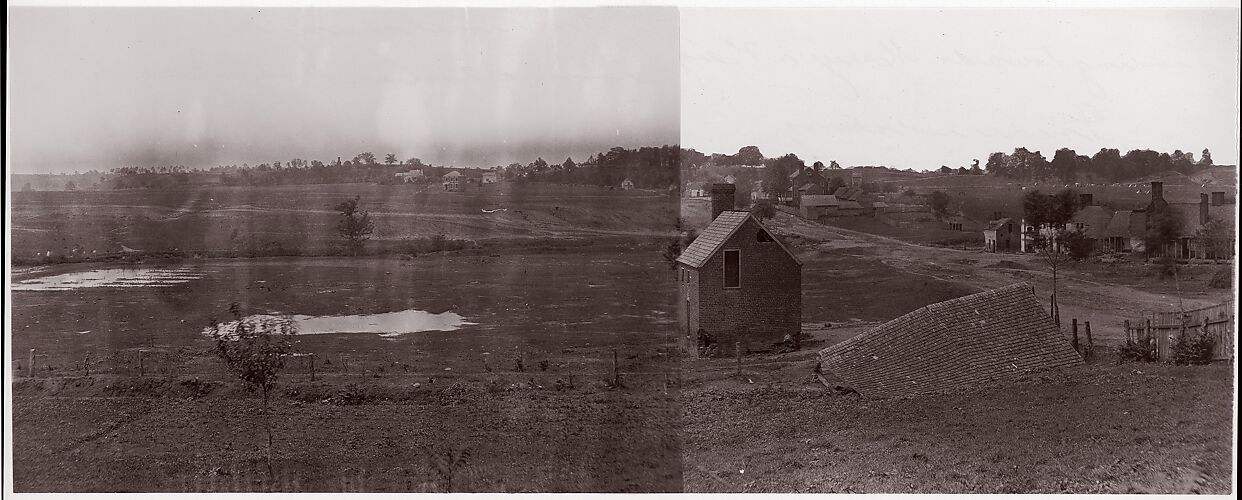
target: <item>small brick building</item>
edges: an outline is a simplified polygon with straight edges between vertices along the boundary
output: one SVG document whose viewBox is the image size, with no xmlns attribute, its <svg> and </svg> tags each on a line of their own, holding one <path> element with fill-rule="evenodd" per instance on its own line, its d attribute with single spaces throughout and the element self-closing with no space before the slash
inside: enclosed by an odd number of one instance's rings
<svg viewBox="0 0 1242 500">
<path fill-rule="evenodd" d="M 734 210 L 734 185 L 716 184 L 711 187 L 713 221 L 677 259 L 680 328 L 690 351 L 697 354 L 704 341 L 714 345 L 713 355 L 733 355 L 735 342 L 740 343 L 743 352 L 766 351 L 788 339 L 798 338 L 801 325 L 801 262 L 749 212 Z"/>
</svg>

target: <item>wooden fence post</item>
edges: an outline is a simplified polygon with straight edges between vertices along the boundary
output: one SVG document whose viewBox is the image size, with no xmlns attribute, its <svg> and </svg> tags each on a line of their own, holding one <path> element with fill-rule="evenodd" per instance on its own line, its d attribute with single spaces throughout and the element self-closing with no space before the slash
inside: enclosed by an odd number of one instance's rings
<svg viewBox="0 0 1242 500">
<path fill-rule="evenodd" d="M 32 348 L 29 352 L 28 365 L 28 377 L 33 377 L 35 363 L 36 353 L 36 349 Z"/>
<path fill-rule="evenodd" d="M 1085 331 L 1087 340 L 1087 344 L 1086 351 L 1087 357 L 1092 357 L 1094 347 L 1090 321 L 1085 321 Z"/>
<path fill-rule="evenodd" d="M 310 366 L 310 377 L 311 381 L 315 381 L 315 356 L 314 352 L 309 354 Z"/>
<path fill-rule="evenodd" d="M 1127 343 L 1131 343 L 1131 334 L 1130 325 L 1128 319 L 1123 321 L 1123 325 L 1125 337 Z"/>
<path fill-rule="evenodd" d="M 619 378 L 618 357 L 617 350 L 613 348 L 613 361 L 612 365 L 613 377 L 613 386 L 619 386 Z"/>
<path fill-rule="evenodd" d="M 1148 352 L 1151 352 L 1152 346 L 1152 332 L 1151 319 L 1146 319 L 1145 336 L 1144 344 L 1148 350 Z M 1159 359 L 1159 352 L 1158 341 L 1156 347 L 1155 345 L 1157 359 Z"/>
<path fill-rule="evenodd" d="M 1079 345 L 1078 328 L 1078 323 L 1077 318 L 1072 318 L 1072 338 L 1071 343 L 1073 348 L 1081 354 L 1082 350 L 1081 350 Z"/>
<path fill-rule="evenodd" d="M 83 367 L 86 377 L 90 377 L 90 354 L 88 351 L 84 356 Z"/>
<path fill-rule="evenodd" d="M 137 354 L 140 373 L 140 376 L 145 376 L 144 357 L 143 355 L 144 351 L 138 350 Z"/>
</svg>

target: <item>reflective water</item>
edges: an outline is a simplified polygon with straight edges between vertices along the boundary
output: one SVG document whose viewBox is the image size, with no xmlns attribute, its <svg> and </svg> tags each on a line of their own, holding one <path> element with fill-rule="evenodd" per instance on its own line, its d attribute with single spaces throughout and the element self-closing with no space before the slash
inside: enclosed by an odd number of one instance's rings
<svg viewBox="0 0 1242 500">
<path fill-rule="evenodd" d="M 203 274 L 184 268 L 127 268 L 123 269 L 104 269 L 69 273 L 22 280 L 11 285 L 13 291 L 61 291 L 85 288 L 105 288 L 164 287 L 188 282 L 201 278 Z"/>
<path fill-rule="evenodd" d="M 432 313 L 415 309 L 394 312 L 362 315 L 315 316 L 299 315 L 287 315 L 297 327 L 297 334 L 302 335 L 348 333 L 372 333 L 387 337 L 398 336 L 404 334 L 431 331 L 454 331 L 463 326 L 477 324 L 466 321 L 464 317 L 454 312 Z M 248 324 L 252 324 L 276 320 L 281 317 L 274 315 L 252 315 L 241 319 Z M 231 321 L 219 325 L 223 332 L 229 333 L 236 327 L 237 321 Z M 212 329 L 208 328 L 203 331 L 209 334 Z"/>
</svg>

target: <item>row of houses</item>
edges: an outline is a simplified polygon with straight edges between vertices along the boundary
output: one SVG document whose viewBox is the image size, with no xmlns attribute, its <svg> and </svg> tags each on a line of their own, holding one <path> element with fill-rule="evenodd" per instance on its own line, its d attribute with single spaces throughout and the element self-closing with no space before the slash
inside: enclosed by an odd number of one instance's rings
<svg viewBox="0 0 1242 500">
<path fill-rule="evenodd" d="M 1226 233 L 1234 234 L 1236 201 L 1227 197 L 1224 191 L 1201 193 L 1199 203 L 1170 203 L 1163 198 L 1163 182 L 1151 182 L 1151 198 L 1146 207 L 1124 210 L 1115 210 L 1095 204 L 1091 194 L 1081 194 L 1080 209 L 1075 213 L 1066 229 L 1081 234 L 1089 242 L 1094 253 L 1109 254 L 1145 252 L 1144 237 L 1151 225 L 1150 215 L 1168 209 L 1178 220 L 1179 234 L 1177 239 L 1158 252 L 1180 258 L 1229 258 L 1233 253 L 1232 244 L 1225 253 L 1205 238 L 1203 230 L 1211 221 L 1219 221 L 1224 227 Z M 988 223 L 983 232 L 987 251 L 995 252 L 1034 252 L 1034 235 L 1050 236 L 1053 229 L 1045 225 L 1037 228 L 1022 219 L 997 218 Z"/>
<path fill-rule="evenodd" d="M 463 170 L 453 170 L 443 175 L 439 180 L 444 190 L 451 192 L 464 192 L 469 185 L 484 185 L 497 183 L 499 179 L 498 173 L 490 170 L 467 169 Z M 399 172 L 395 174 L 402 184 L 411 183 L 433 182 L 423 169 L 414 169 L 406 172 Z"/>
</svg>

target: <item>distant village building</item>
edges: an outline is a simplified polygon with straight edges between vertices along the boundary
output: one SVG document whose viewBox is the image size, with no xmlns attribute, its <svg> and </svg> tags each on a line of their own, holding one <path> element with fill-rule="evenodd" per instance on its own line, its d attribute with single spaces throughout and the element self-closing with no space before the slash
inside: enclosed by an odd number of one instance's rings
<svg viewBox="0 0 1242 500">
<path fill-rule="evenodd" d="M 855 171 L 851 173 L 850 182 L 850 186 L 855 187 L 861 187 L 864 182 L 863 173 L 860 171 Z"/>
<path fill-rule="evenodd" d="M 626 190 L 633 190 L 635 187 L 634 183 L 628 178 L 627 178 L 622 181 L 621 185 L 621 189 Z"/>
<path fill-rule="evenodd" d="M 702 182 L 692 182 L 687 184 L 686 191 L 686 196 L 692 198 L 702 198 L 707 196 L 706 184 Z"/>
<path fill-rule="evenodd" d="M 799 338 L 801 322 L 801 262 L 749 212 L 734 210 L 735 186 L 727 184 L 716 184 L 711 187 L 713 221 L 676 259 L 680 294 L 678 298 L 680 327 L 692 352 L 701 355 L 732 355 L 736 341 L 744 352 L 767 351 L 773 346 Z"/>
<path fill-rule="evenodd" d="M 723 183 L 728 184 L 736 184 L 736 177 L 730 174 L 731 175 L 726 175 L 723 180 Z"/>
<path fill-rule="evenodd" d="M 450 192 L 463 192 L 465 186 L 464 177 L 459 171 L 453 171 L 444 175 L 442 179 L 444 190 Z"/>
<path fill-rule="evenodd" d="M 482 174 L 481 183 L 484 184 L 493 184 L 498 182 L 498 176 L 497 172 L 493 171 L 489 171 Z"/>
<path fill-rule="evenodd" d="M 407 172 L 399 172 L 394 175 L 401 180 L 399 182 L 406 183 L 413 183 L 420 179 L 424 177 L 424 172 L 420 169 L 414 169 Z"/>
<path fill-rule="evenodd" d="M 1008 253 L 1018 251 L 1020 247 L 1020 237 L 1021 225 L 1010 218 L 1002 218 L 988 222 L 983 232 L 986 250 L 990 252 Z"/>
<path fill-rule="evenodd" d="M 1145 252 L 1144 236 L 1152 224 L 1151 214 L 1169 209 L 1179 220 L 1180 235 L 1157 253 L 1186 259 L 1197 258 L 1232 258 L 1232 244 L 1226 255 L 1219 255 L 1211 241 L 1207 241 L 1204 230 L 1211 221 L 1219 221 L 1225 233 L 1236 236 L 1234 216 L 1236 212 L 1236 200 L 1227 200 L 1225 192 L 1201 193 L 1199 203 L 1181 203 L 1169 202 L 1163 198 L 1163 182 L 1153 180 L 1149 191 L 1151 198 L 1145 208 L 1115 211 L 1095 204 L 1090 194 L 1083 194 L 1079 204 L 1081 208 L 1075 213 L 1066 229 L 1078 233 L 1086 239 L 1094 253 L 1122 253 Z M 1056 231 L 1046 224 L 1037 228 L 1022 221 L 1021 252 L 1034 252 L 1034 235 L 1052 237 Z"/>
<path fill-rule="evenodd" d="M 821 218 L 837 216 L 840 203 L 834 195 L 824 195 L 805 195 L 801 197 L 799 208 L 800 215 L 805 219 L 819 221 Z"/>
</svg>

